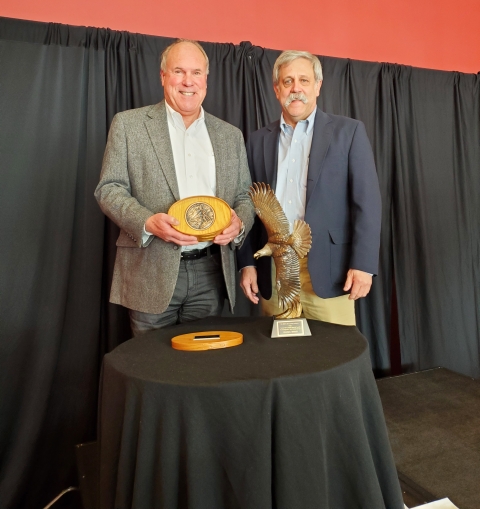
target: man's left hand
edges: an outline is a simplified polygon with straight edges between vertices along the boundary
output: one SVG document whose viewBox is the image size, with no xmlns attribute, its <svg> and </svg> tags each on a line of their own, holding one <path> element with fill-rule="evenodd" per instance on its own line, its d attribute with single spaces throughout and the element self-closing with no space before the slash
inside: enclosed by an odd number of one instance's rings
<svg viewBox="0 0 480 509">
<path fill-rule="evenodd" d="M 221 234 L 216 236 L 213 241 L 216 244 L 222 245 L 226 245 L 233 241 L 239 234 L 242 226 L 242 222 L 233 209 L 231 209 L 231 220 L 230 224 Z"/>
<path fill-rule="evenodd" d="M 344 291 L 350 291 L 349 300 L 355 300 L 364 297 L 368 294 L 371 288 L 372 282 L 372 275 L 362 271 L 354 269 L 350 269 L 347 274 L 346 282 L 344 286 Z"/>
</svg>

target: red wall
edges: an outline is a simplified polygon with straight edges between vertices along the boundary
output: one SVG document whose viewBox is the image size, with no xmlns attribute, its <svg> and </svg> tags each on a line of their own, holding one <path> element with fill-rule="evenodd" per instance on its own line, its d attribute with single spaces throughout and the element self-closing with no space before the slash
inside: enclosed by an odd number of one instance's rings
<svg viewBox="0 0 480 509">
<path fill-rule="evenodd" d="M 0 0 L 0 14 L 7 17 L 100 27 L 172 37 L 183 37 L 215 42 L 238 42 L 248 40 L 257 45 L 277 49 L 305 49 L 317 54 L 373 61 L 383 61 L 437 69 L 477 73 L 480 69 L 480 0 L 405 0 L 394 2 L 386 0 L 360 0 L 302 1 L 245 0 L 241 3 L 218 0 L 169 0 Z"/>
</svg>

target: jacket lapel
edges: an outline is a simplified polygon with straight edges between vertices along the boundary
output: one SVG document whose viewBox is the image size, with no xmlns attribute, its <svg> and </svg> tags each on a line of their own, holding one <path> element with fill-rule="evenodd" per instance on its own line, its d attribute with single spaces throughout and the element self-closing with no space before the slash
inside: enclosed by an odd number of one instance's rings
<svg viewBox="0 0 480 509">
<path fill-rule="evenodd" d="M 152 107 L 148 114 L 149 118 L 144 122 L 151 141 L 153 145 L 161 168 L 164 174 L 172 193 L 176 200 L 180 199 L 177 179 L 168 127 L 167 114 L 164 100 Z"/>
<path fill-rule="evenodd" d="M 327 114 L 317 108 L 317 111 L 315 117 L 314 129 L 311 148 L 310 152 L 307 181 L 306 204 L 307 205 L 315 187 L 317 184 L 324 165 L 325 157 L 331 142 L 333 131 L 333 123 Z"/>
<path fill-rule="evenodd" d="M 280 130 L 280 122 L 277 121 L 267 126 L 268 132 L 264 138 L 264 155 L 266 178 L 267 182 L 269 182 L 273 191 L 276 190 L 278 167 L 278 150 Z"/>
<path fill-rule="evenodd" d="M 216 196 L 222 198 L 225 196 L 225 190 L 227 183 L 227 177 L 226 164 L 227 154 L 225 150 L 224 138 L 224 134 L 222 130 L 218 128 L 218 124 L 213 116 L 205 112 L 205 124 L 211 141 L 215 159 L 216 181 Z"/>
</svg>

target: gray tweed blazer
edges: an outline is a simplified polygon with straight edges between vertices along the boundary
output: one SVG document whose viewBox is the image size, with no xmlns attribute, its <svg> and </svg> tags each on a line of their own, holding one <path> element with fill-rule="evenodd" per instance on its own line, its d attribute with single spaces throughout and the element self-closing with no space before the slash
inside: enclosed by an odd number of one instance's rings
<svg viewBox="0 0 480 509">
<path fill-rule="evenodd" d="M 154 213 L 167 212 L 171 205 L 180 198 L 167 122 L 167 115 L 164 101 L 155 105 L 123 112 L 114 117 L 109 134 L 103 162 L 100 180 L 95 192 L 95 196 L 103 212 L 122 229 L 117 241 L 117 249 L 110 301 L 138 311 L 159 314 L 167 308 L 173 294 L 178 275 L 180 260 L 180 247 L 152 236 L 146 248 L 141 246 L 144 223 Z M 229 204 L 243 221 L 247 233 L 253 224 L 254 211 L 247 191 L 251 182 L 242 133 L 235 127 L 205 112 L 205 122 L 211 141 L 215 157 L 217 195 Z M 222 266 L 231 310 L 235 305 L 235 271 L 234 250 L 231 244 L 221 247 Z"/>
</svg>

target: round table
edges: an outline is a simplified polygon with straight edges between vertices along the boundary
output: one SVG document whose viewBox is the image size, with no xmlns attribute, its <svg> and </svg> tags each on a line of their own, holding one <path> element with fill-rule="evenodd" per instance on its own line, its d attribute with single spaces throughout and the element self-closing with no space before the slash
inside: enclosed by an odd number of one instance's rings
<svg viewBox="0 0 480 509">
<path fill-rule="evenodd" d="M 105 509 L 361 509 L 403 509 L 402 497 L 389 443 L 379 396 L 372 372 L 367 343 L 356 327 L 349 327 L 308 320 L 312 337 L 271 339 L 272 318 L 210 318 L 184 325 L 158 330 L 126 342 L 104 357 L 100 393 L 99 437 L 100 443 L 100 508 Z M 174 350 L 169 342 L 174 335 L 206 330 L 233 330 L 244 334 L 244 344 L 228 349 L 192 352 Z"/>
</svg>

